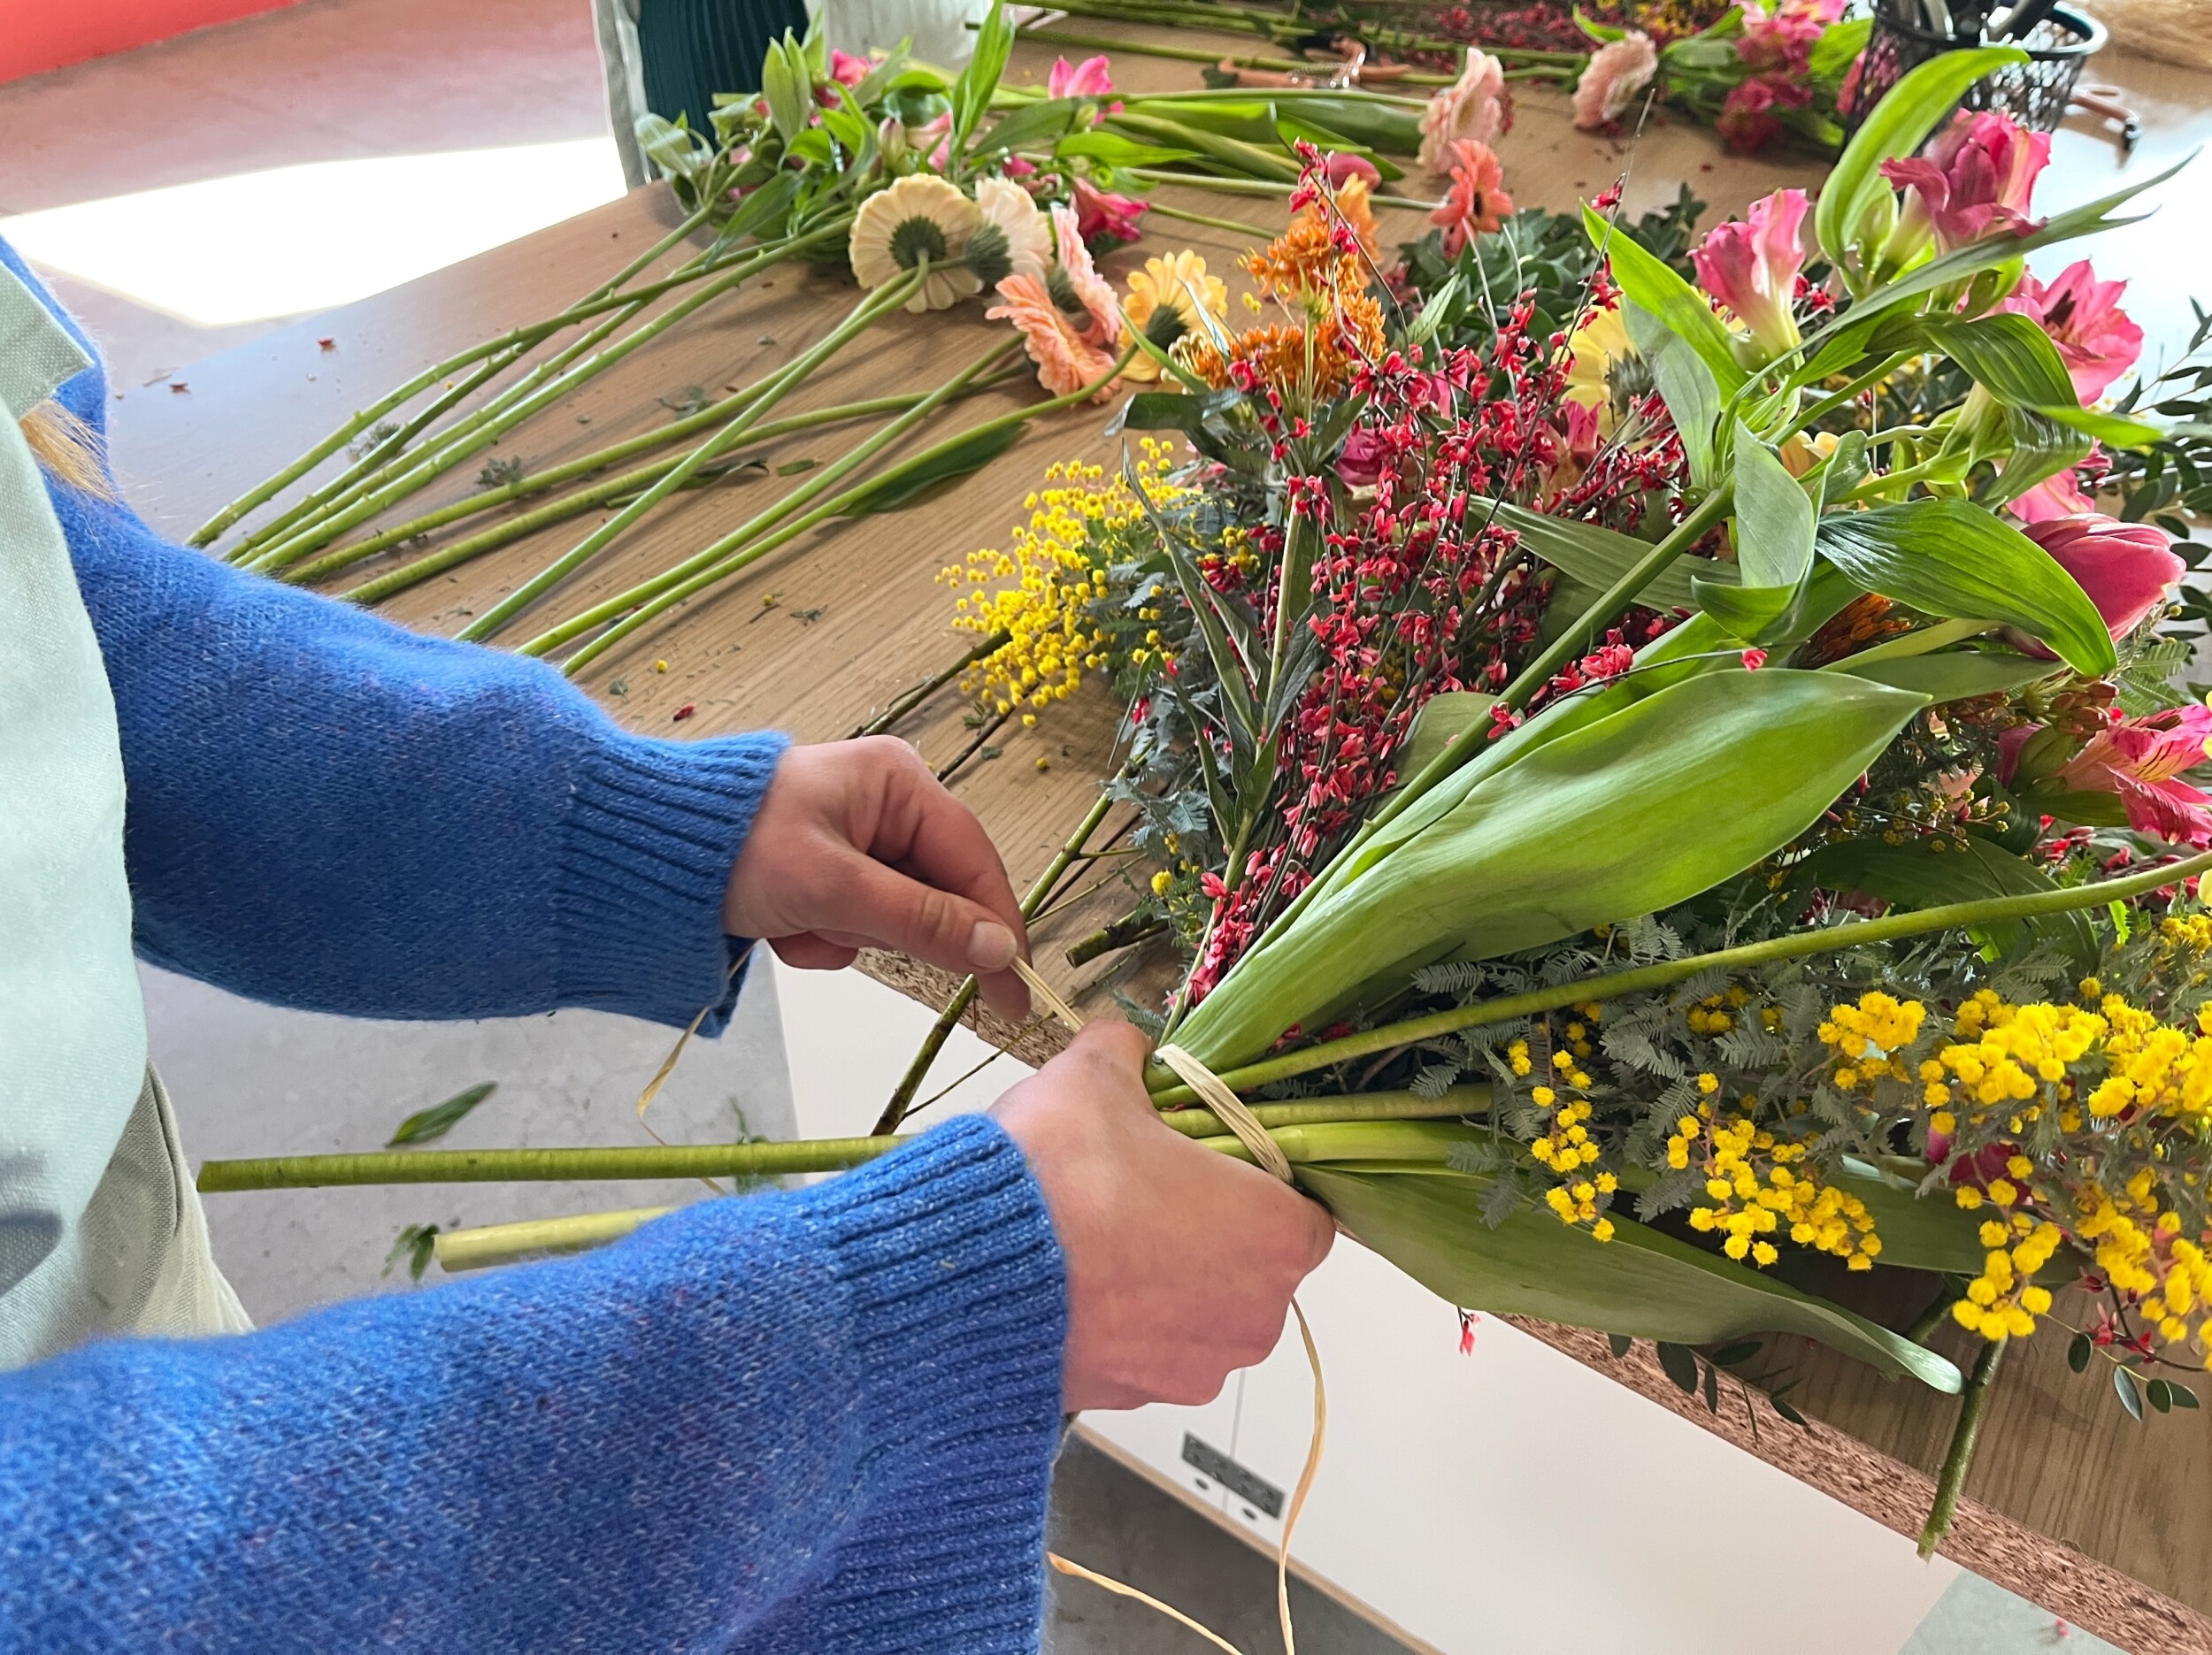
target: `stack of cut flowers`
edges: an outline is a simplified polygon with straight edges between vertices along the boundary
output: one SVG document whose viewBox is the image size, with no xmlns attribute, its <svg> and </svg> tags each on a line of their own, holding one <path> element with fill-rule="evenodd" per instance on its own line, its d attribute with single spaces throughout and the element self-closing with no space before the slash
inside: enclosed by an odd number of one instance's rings
<svg viewBox="0 0 2212 1655">
<path fill-rule="evenodd" d="M 1515 212 L 1483 140 L 1451 137 L 1437 231 L 1386 260 L 1357 158 L 1305 147 L 1292 228 L 1244 259 L 1251 325 L 1232 332 L 1227 288 L 1189 254 L 1156 257 L 1095 304 L 1120 310 L 1128 366 L 1150 379 L 1115 418 L 1145 437 L 1120 475 L 1068 466 L 1011 547 L 954 568 L 983 714 L 1028 719 L 1103 678 L 1126 705 L 1118 772 L 1031 899 L 1046 900 L 1111 811 L 1153 863 L 1125 917 L 1071 953 L 1179 962 L 1173 992 L 1131 1009 L 1252 1104 L 1308 1190 L 1360 1239 L 1452 1303 L 1657 1341 L 1669 1373 L 1713 1402 L 1724 1371 L 1797 1421 L 1773 1334 L 1809 1337 L 1893 1376 L 1965 1396 L 1923 1544 L 1948 1526 L 1992 1378 L 2008 1343 L 2056 1329 L 2131 1414 L 2189 1407 L 2212 1329 L 2212 922 L 2196 891 L 2212 860 L 2212 799 L 2189 778 L 2207 761 L 2212 711 L 2174 681 L 2192 647 L 2173 624 L 2175 470 L 2196 490 L 2194 444 L 2137 413 L 2187 411 L 2208 368 L 2192 355 L 2108 404 L 2142 338 L 2085 262 L 2040 281 L 2027 256 L 2111 226 L 2126 195 L 2043 218 L 2032 200 L 2048 142 L 1996 116 L 1952 112 L 1969 85 L 2016 52 L 1951 52 L 1914 72 L 1870 114 L 1817 197 L 1785 189 L 1693 243 L 1694 202 L 1632 223 L 1611 192 L 1573 217 Z M 204 1189 L 454 1176 L 420 1156 L 210 1166 Z M 664 1171 L 780 1171 L 853 1163 L 885 1140 L 670 1153 Z M 1151 1083 L 1168 1120 L 1229 1153 L 1248 1153 L 1164 1066 Z M 1854 1308 L 1869 1277 L 1910 1273 L 1918 1316 L 1901 1330 Z M 473 1176 L 592 1176 L 581 1161 L 472 1156 Z M 1946 1327 L 1972 1338 L 1968 1375 L 1930 1345 Z M 905 1115 L 933 1046 L 885 1117 Z"/>
</svg>

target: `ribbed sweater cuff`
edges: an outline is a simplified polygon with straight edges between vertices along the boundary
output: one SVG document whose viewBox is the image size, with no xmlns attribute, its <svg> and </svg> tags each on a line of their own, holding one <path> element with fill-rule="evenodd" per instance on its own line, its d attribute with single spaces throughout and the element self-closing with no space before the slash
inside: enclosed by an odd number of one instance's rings
<svg viewBox="0 0 2212 1655">
<path fill-rule="evenodd" d="M 994 1121 L 974 1116 L 931 1130 L 916 1146 L 825 1187 L 821 1216 L 832 1230 L 860 1365 L 860 1405 L 878 1425 L 872 1483 L 911 1489 L 902 1511 L 876 1519 L 897 1536 L 828 1584 L 827 1619 L 846 1628 L 925 1624 L 975 1649 L 1037 1624 L 1041 1613 L 1041 1559 L 1050 1473 L 1061 1431 L 1062 1365 L 1066 1324 L 1064 1261 L 1041 1191 L 1020 1150 Z"/>
<path fill-rule="evenodd" d="M 774 732 L 682 744 L 614 732 L 594 745 L 580 763 L 564 827 L 556 891 L 560 1004 L 586 1005 L 682 1027 L 706 1007 L 702 1033 L 718 1034 L 734 1003 L 745 941 L 724 937 L 720 919 L 724 892 L 788 738 Z"/>
</svg>

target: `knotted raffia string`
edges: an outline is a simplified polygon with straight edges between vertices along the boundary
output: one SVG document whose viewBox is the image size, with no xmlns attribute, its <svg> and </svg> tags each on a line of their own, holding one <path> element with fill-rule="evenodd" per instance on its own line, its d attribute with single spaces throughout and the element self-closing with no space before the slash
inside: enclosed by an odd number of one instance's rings
<svg viewBox="0 0 2212 1655">
<path fill-rule="evenodd" d="M 1286 1155 L 1242 1100 L 1200 1060 L 1171 1043 L 1159 1047 L 1155 1054 L 1194 1091 L 1253 1156 L 1258 1165 L 1287 1184 L 1294 1182 Z M 1295 1655 L 1296 1644 L 1287 1591 L 1287 1559 L 1294 1529 L 1319 1466 L 1325 1439 L 1326 1397 L 1318 1351 L 1302 1309 L 1294 1297 L 1291 1306 L 1310 1364 L 1314 1385 L 1314 1419 L 1307 1456 L 1283 1523 L 1278 1551 L 1278 1608 L 1286 1655 Z M 1048 1551 L 1047 1559 L 1055 1570 L 1141 1602 L 1195 1632 L 1231 1655 L 1242 1655 L 1233 1644 L 1182 1612 L 1139 1590 L 1082 1567 Z M 1083 1019 L 1025 961 L 1017 955 L 1011 968 L 1042 1004 L 1075 1033 L 1083 1029 Z"/>
</svg>

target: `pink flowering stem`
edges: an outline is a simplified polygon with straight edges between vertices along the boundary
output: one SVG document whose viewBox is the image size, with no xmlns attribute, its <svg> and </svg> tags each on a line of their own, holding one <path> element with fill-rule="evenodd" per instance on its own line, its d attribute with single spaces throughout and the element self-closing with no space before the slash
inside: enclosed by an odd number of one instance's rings
<svg viewBox="0 0 2212 1655">
<path fill-rule="evenodd" d="M 1224 1071 L 1220 1078 L 1240 1092 L 1463 1031 L 1556 1010 L 1587 1000 L 1604 1000 L 1663 989 L 1714 969 L 1732 971 L 1944 931 L 1970 929 L 2001 920 L 2084 910 L 2139 896 L 2212 872 L 2212 851 L 2126 876 L 2079 886 L 1937 906 L 1786 934 L 1763 941 L 1495 998 L 1326 1041 Z M 1163 1107 L 1191 1100 L 1195 1096 L 1166 1068 L 1156 1065 L 1147 1072 L 1154 1103 Z"/>
</svg>

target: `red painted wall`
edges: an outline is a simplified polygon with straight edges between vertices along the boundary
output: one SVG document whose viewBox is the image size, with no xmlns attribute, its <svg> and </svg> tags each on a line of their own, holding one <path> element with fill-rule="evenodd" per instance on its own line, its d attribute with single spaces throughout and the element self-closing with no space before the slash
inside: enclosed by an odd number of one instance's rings
<svg viewBox="0 0 2212 1655">
<path fill-rule="evenodd" d="M 102 55 L 122 51 L 200 27 L 292 4 L 296 0 L 0 0 L 0 82 L 35 74 Z"/>
</svg>

